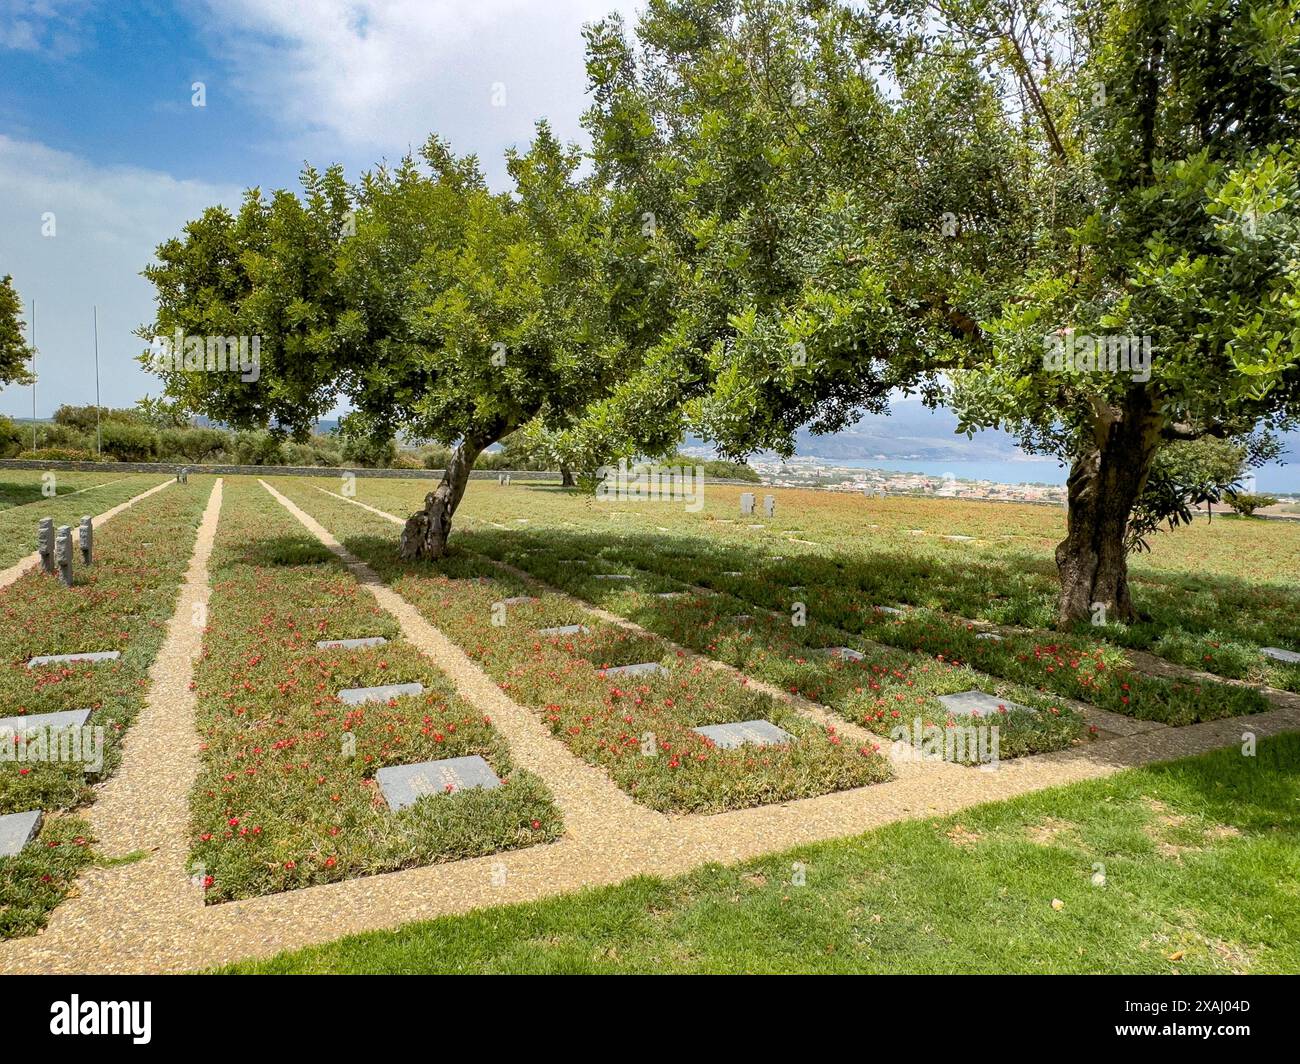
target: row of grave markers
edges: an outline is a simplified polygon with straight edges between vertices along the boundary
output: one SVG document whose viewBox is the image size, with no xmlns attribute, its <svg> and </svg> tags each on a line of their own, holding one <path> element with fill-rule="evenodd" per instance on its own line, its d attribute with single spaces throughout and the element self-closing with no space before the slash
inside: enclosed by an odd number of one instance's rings
<svg viewBox="0 0 1300 1064">
<path fill-rule="evenodd" d="M 52 518 L 47 517 L 39 520 L 37 534 L 37 550 L 43 571 L 50 573 L 58 573 L 63 584 L 68 587 L 73 586 L 73 558 L 72 531 L 69 525 L 60 526 L 56 532 Z M 82 516 L 78 530 L 78 537 L 83 565 L 90 566 L 93 562 L 93 522 L 91 516 Z"/>
</svg>

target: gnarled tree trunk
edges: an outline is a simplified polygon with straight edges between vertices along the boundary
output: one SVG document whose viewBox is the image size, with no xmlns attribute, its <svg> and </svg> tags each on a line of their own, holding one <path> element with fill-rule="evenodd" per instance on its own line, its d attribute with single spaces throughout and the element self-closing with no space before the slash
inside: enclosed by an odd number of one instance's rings
<svg viewBox="0 0 1300 1064">
<path fill-rule="evenodd" d="M 453 515 L 464 494 L 474 462 L 487 444 L 463 439 L 453 449 L 441 481 L 435 490 L 426 495 L 424 509 L 407 519 L 400 541 L 400 556 L 405 559 L 438 559 L 445 555 Z"/>
<path fill-rule="evenodd" d="M 562 479 L 562 487 L 569 488 L 577 486 L 572 470 L 568 465 L 561 463 L 560 468 Z"/>
<path fill-rule="evenodd" d="M 1144 489 L 1160 440 L 1161 420 L 1145 390 L 1132 392 L 1122 409 L 1099 412 L 1095 430 L 1098 447 L 1074 461 L 1068 480 L 1068 530 L 1066 539 L 1057 546 L 1055 554 L 1061 586 L 1057 622 L 1064 627 L 1078 621 L 1119 621 L 1127 624 L 1135 618 L 1128 584 L 1126 534 L 1134 505 Z"/>
</svg>

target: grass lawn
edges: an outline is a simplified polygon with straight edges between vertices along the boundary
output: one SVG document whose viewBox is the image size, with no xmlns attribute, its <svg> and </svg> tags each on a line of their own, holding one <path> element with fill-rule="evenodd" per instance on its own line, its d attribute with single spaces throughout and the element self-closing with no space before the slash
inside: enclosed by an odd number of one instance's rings
<svg viewBox="0 0 1300 1064">
<path fill-rule="evenodd" d="M 966 650 L 945 628 L 961 631 L 960 617 L 1045 629 L 1053 625 L 1058 585 L 1052 551 L 1064 534 L 1064 511 L 1058 507 L 899 496 L 881 500 L 848 494 L 776 488 L 777 512 L 772 520 L 738 514 L 739 487 L 709 485 L 703 510 L 689 513 L 682 506 L 630 501 L 608 502 L 551 487 L 517 484 L 505 490 L 490 482 L 473 481 L 455 523 L 458 531 L 491 534 L 507 551 L 530 547 L 537 536 L 572 549 L 704 583 L 758 603 L 788 610 L 787 584 L 807 584 L 809 616 L 842 625 L 851 620 L 876 629 L 870 636 L 912 650 L 917 631 L 893 632 L 891 619 L 853 614 L 861 603 L 922 608 L 926 648 Z M 1259 654 L 1261 645 L 1300 650 L 1300 585 L 1288 575 L 1300 571 L 1300 523 L 1218 516 L 1152 537 L 1152 552 L 1130 558 L 1134 601 L 1148 619 L 1132 626 L 1108 625 L 1053 637 L 1073 650 L 1114 659 L 1124 646 L 1142 649 L 1220 675 L 1300 691 L 1300 667 L 1273 663 Z M 359 480 L 357 499 L 403 516 L 419 507 L 427 482 Z M 1218 706 L 1232 713 L 1258 711 L 1245 694 L 1207 685 L 1200 693 L 1174 692 L 1187 711 L 1171 724 L 1206 718 Z M 1149 684 L 1142 700 L 1156 720 L 1170 700 L 1160 684 Z M 1014 668 L 1007 678 L 1027 683 L 1031 670 Z M 336 491 L 338 481 L 320 483 Z"/>
<path fill-rule="evenodd" d="M 671 880 L 642 878 L 617 886 L 410 925 L 223 969 L 231 972 L 542 973 L 583 972 L 856 972 L 1163 973 L 1300 972 L 1300 735 L 1262 741 L 1254 758 L 1234 748 L 986 805 L 952 817 L 898 823 L 855 838 L 820 844 L 729 867 L 710 866 Z M 803 866 L 804 885 L 793 885 L 795 863 Z"/>
</svg>

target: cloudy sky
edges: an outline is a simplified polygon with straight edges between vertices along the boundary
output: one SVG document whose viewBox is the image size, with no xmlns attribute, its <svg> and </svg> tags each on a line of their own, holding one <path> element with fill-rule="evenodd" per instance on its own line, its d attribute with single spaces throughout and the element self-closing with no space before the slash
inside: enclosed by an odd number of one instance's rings
<svg viewBox="0 0 1300 1064">
<path fill-rule="evenodd" d="M 581 26 L 614 10 L 634 12 L 633 0 L 151 0 L 0 0 L 0 276 L 9 273 L 27 306 L 36 301 L 37 415 L 48 416 L 58 404 L 94 402 L 92 308 L 98 307 L 101 397 L 104 405 L 127 406 L 157 385 L 133 361 L 142 346 L 132 332 L 150 317 L 152 289 L 139 275 L 157 245 L 214 202 L 235 206 L 244 188 L 293 186 L 303 162 L 344 164 L 351 176 L 381 160 L 399 157 L 437 131 L 462 152 L 476 152 L 494 185 L 504 181 L 503 150 L 529 140 L 535 119 L 546 116 L 565 139 L 582 139 L 578 118 L 586 106 Z M 31 389 L 0 389 L 0 413 L 31 417 Z M 204 106 L 195 106 L 195 83 L 203 83 Z"/>
</svg>

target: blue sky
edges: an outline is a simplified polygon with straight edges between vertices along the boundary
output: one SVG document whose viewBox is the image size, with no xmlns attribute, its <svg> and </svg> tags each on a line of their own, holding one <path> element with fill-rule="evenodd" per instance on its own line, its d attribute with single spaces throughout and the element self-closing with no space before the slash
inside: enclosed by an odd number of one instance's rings
<svg viewBox="0 0 1300 1064">
<path fill-rule="evenodd" d="M 98 309 L 101 401 L 110 406 L 129 406 L 158 385 L 134 362 L 143 345 L 132 333 L 152 316 L 152 289 L 139 275 L 156 246 L 211 204 L 236 205 L 245 187 L 293 187 L 303 162 L 344 164 L 350 175 L 417 147 L 435 130 L 461 152 L 476 152 L 491 182 L 502 187 L 504 149 L 527 142 L 537 118 L 547 117 L 563 138 L 583 140 L 579 118 L 586 105 L 581 26 L 614 10 L 633 15 L 637 0 L 59 0 L 0 0 L 0 276 L 11 273 L 26 304 L 36 303 L 37 416 L 48 416 L 60 404 L 94 402 L 92 306 Z M 0 414 L 31 417 L 31 389 L 0 388 Z M 1293 466 L 1261 475 L 1261 487 L 1300 491 L 1300 476 Z M 997 447 L 1015 456 L 1007 440 L 983 433 L 977 441 Z M 194 106 L 195 82 L 203 83 L 204 107 Z M 894 435 L 899 418 L 875 435 Z"/>
<path fill-rule="evenodd" d="M 476 152 L 494 185 L 504 182 L 503 151 L 529 139 L 535 120 L 546 116 L 566 139 L 581 139 L 579 116 L 586 105 L 581 25 L 613 10 L 634 11 L 633 0 L 264 0 L 107 2 L 103 0 L 0 0 L 0 275 L 11 273 L 26 305 L 36 302 L 38 416 L 48 416 L 58 404 L 94 402 L 92 307 L 98 306 L 102 402 L 127 407 L 157 384 L 133 362 L 142 346 L 132 332 L 151 316 L 151 287 L 138 276 L 157 245 L 214 202 L 235 206 L 244 188 L 293 186 L 304 161 L 344 164 L 350 175 L 416 148 L 434 131 L 449 138 L 458 152 Z M 0 389 L 0 413 L 30 417 L 31 389 Z M 204 107 L 194 106 L 194 83 L 203 82 Z"/>
</svg>

